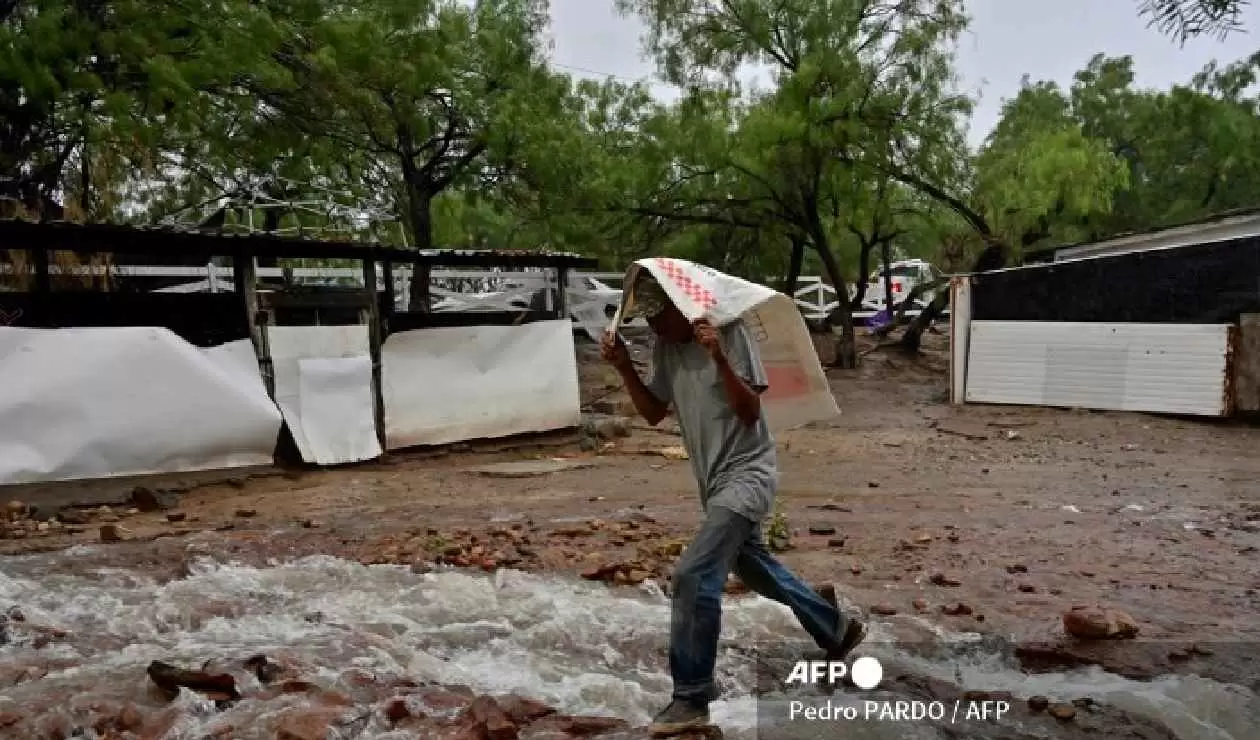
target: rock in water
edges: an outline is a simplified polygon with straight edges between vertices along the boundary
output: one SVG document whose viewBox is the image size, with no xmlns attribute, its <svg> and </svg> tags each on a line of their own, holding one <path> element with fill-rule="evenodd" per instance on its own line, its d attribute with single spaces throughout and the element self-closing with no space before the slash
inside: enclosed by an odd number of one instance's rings
<svg viewBox="0 0 1260 740">
<path fill-rule="evenodd" d="M 1135 619 L 1124 611 L 1093 605 L 1076 605 L 1062 615 L 1063 629 L 1069 635 L 1081 639 L 1099 640 L 1104 639 L 1130 639 L 1138 635 L 1139 629 Z"/>
<path fill-rule="evenodd" d="M 180 686 L 203 694 L 216 701 L 238 699 L 240 695 L 236 687 L 234 678 L 229 674 L 213 674 L 203 671 L 181 669 L 175 666 L 159 661 L 154 661 L 147 667 L 147 673 L 151 680 L 169 697 L 173 698 L 178 695 Z"/>
</svg>

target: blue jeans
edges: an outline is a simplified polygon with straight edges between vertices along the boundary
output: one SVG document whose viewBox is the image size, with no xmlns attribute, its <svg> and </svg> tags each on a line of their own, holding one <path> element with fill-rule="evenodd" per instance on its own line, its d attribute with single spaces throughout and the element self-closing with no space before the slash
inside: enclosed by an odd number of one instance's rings
<svg viewBox="0 0 1260 740">
<path fill-rule="evenodd" d="M 814 590 L 785 568 L 764 546 L 758 524 L 726 507 L 707 506 L 706 517 L 694 539 L 677 562 L 671 581 L 672 609 L 669 661 L 674 685 L 673 698 L 706 704 L 718 697 L 714 675 L 721 621 L 721 601 L 728 575 L 733 570 L 745 585 L 760 595 L 789 607 L 820 648 L 827 650 L 837 645 L 847 626 L 847 618 Z"/>
</svg>

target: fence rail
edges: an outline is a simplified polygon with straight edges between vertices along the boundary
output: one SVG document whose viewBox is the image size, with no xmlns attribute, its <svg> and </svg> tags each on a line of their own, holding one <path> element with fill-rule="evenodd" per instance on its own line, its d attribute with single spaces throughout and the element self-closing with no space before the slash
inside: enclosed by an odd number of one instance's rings
<svg viewBox="0 0 1260 740">
<path fill-rule="evenodd" d="M 50 275 L 74 274 L 80 276 L 111 274 L 130 277 L 189 278 L 190 282 L 162 289 L 161 292 L 231 292 L 233 288 L 233 269 L 229 266 L 208 264 L 196 266 L 148 266 L 80 265 L 67 269 L 59 265 L 49 265 Z M 506 288 L 532 290 L 555 287 L 556 277 L 552 271 L 540 269 L 525 271 L 463 270 L 431 270 L 431 292 L 438 297 L 455 297 Z M 335 281 L 348 287 L 362 286 L 362 271 L 357 268 L 323 267 L 259 267 L 257 273 L 260 278 L 285 279 L 307 282 Z M 835 288 L 818 276 L 801 276 L 792 297 L 807 318 L 820 321 L 839 305 Z M 392 268 L 396 300 L 405 306 L 408 302 L 412 267 L 399 265 Z M 623 273 L 571 271 L 571 279 L 581 284 L 581 278 L 592 278 L 617 291 L 623 277 Z M 870 319 L 880 312 L 883 305 L 865 302 L 861 310 L 853 312 L 854 319 Z M 13 274 L 13 264 L 0 264 L 0 274 Z M 921 313 L 918 308 L 907 310 L 906 315 L 912 317 Z M 377 265 L 378 281 L 383 281 L 383 269 Z M 575 291 L 586 292 L 586 286 L 579 286 Z"/>
</svg>

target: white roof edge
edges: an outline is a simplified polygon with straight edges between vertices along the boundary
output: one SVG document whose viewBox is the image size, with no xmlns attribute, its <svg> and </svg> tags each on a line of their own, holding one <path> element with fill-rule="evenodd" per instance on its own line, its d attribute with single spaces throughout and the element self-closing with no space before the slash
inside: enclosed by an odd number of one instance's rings
<svg viewBox="0 0 1260 740">
<path fill-rule="evenodd" d="M 1260 213 L 1234 216 L 1215 222 L 1174 227 L 1159 232 L 1136 234 L 1096 243 L 1057 249 L 1053 261 L 1008 267 L 982 272 L 962 272 L 953 275 L 979 277 L 1004 272 L 1039 269 L 1070 263 L 1137 252 L 1161 251 L 1250 237 L 1260 235 Z"/>
<path fill-rule="evenodd" d="M 1128 235 L 1094 243 L 1058 249 L 1054 253 L 1054 262 L 1074 259 L 1178 247 L 1256 236 L 1260 236 L 1260 212 L 1224 218 L 1218 221 L 1174 227 L 1154 232 Z"/>
</svg>

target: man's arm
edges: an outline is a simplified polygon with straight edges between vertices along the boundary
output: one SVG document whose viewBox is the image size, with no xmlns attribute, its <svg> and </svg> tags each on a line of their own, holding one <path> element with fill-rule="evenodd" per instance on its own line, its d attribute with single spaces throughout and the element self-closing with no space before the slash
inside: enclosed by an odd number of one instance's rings
<svg viewBox="0 0 1260 740">
<path fill-rule="evenodd" d="M 715 359 L 728 401 L 740 420 L 749 426 L 753 426 L 759 421 L 761 413 L 760 396 L 749 386 L 732 365 L 726 354 L 722 352 Z"/>
<path fill-rule="evenodd" d="M 635 408 L 648 424 L 654 426 L 664 419 L 668 412 L 668 404 L 659 399 L 648 387 L 639 376 L 632 363 L 627 363 L 617 367 Z"/>
<path fill-rule="evenodd" d="M 702 343 L 708 342 L 707 337 L 712 337 L 712 345 L 709 349 L 717 367 L 728 401 L 739 419 L 749 426 L 757 425 L 761 415 L 760 394 L 769 386 L 755 346 L 740 322 L 733 324 L 721 331 L 722 341 L 717 341 L 718 332 L 710 325 L 703 323 L 698 335 L 702 338 Z"/>
</svg>

